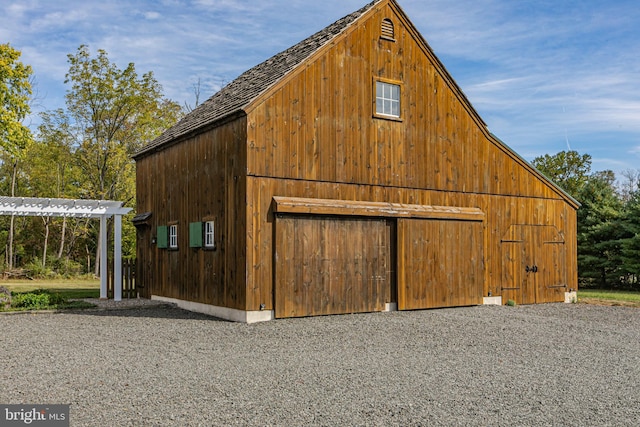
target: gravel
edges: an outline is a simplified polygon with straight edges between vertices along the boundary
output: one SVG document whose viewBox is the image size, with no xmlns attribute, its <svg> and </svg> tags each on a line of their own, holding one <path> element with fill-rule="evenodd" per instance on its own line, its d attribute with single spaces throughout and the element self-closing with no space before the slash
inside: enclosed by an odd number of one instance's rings
<svg viewBox="0 0 640 427">
<path fill-rule="evenodd" d="M 71 426 L 192 426 L 265 425 L 288 426 L 328 425 L 433 426 L 635 426 L 640 425 L 640 309 L 571 304 L 508 307 L 493 306 L 288 319 L 250 325 L 222 321 L 169 306 L 132 307 L 126 310 L 99 310 L 2 316 L 0 403 L 33 404 L 70 403 Z"/>
</svg>

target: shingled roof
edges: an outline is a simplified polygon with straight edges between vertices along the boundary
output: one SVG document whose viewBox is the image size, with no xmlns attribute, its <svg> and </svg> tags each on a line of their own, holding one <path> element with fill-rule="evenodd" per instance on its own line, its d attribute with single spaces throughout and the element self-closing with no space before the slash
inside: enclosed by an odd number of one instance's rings
<svg viewBox="0 0 640 427">
<path fill-rule="evenodd" d="M 252 101 L 271 87 L 302 62 L 345 30 L 352 23 L 382 0 L 375 0 L 360 9 L 344 17 L 295 45 L 279 53 L 245 72 L 185 116 L 175 125 L 138 151 L 134 157 L 153 151 L 170 142 L 193 133 L 197 130 L 241 111 Z"/>
</svg>

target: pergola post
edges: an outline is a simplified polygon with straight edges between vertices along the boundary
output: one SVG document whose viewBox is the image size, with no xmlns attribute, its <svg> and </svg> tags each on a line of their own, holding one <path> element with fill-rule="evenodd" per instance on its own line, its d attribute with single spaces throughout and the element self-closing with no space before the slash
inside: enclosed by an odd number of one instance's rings
<svg viewBox="0 0 640 427">
<path fill-rule="evenodd" d="M 114 217 L 114 272 L 113 270 L 114 278 L 114 301 L 121 301 L 122 297 L 122 249 L 121 245 L 122 237 L 122 224 L 121 215 L 116 214 Z"/>
<path fill-rule="evenodd" d="M 103 214 L 100 217 L 100 254 L 99 258 L 100 266 L 100 299 L 108 299 L 107 290 L 107 264 L 108 264 L 107 260 L 108 256 L 107 247 L 107 216 Z"/>
</svg>

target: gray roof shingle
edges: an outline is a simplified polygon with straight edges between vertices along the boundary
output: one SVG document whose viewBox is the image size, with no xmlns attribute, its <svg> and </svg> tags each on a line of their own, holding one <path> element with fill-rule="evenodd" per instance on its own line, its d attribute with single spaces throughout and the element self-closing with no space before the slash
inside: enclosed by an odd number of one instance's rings
<svg viewBox="0 0 640 427">
<path fill-rule="evenodd" d="M 160 136 L 146 145 L 136 153 L 134 157 L 153 151 L 170 142 L 190 134 L 201 128 L 240 111 L 253 100 L 277 82 L 307 58 L 346 29 L 352 23 L 382 0 L 375 0 L 360 9 L 342 18 L 297 44 L 279 53 L 245 72 L 181 119 L 178 123 L 167 130 Z"/>
</svg>

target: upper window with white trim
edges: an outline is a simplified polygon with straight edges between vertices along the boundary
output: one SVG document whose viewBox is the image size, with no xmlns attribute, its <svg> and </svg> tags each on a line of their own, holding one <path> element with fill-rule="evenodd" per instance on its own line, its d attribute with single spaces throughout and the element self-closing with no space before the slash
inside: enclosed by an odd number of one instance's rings
<svg viewBox="0 0 640 427">
<path fill-rule="evenodd" d="M 399 84 L 394 84 L 381 81 L 376 81 L 376 115 L 387 116 L 393 118 L 400 118 L 400 100 L 401 88 Z"/>
</svg>

